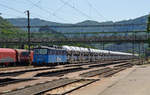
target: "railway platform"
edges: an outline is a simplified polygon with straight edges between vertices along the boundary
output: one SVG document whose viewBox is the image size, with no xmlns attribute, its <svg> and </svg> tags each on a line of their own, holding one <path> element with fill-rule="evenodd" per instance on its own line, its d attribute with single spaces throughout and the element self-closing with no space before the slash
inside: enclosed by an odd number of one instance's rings
<svg viewBox="0 0 150 95">
<path fill-rule="evenodd" d="M 135 66 L 133 67 L 116 74 L 111 77 L 103 79 L 80 89 L 73 92 L 68 95 L 150 95 L 150 77 L 150 65 L 142 65 L 140 66 Z"/>
</svg>

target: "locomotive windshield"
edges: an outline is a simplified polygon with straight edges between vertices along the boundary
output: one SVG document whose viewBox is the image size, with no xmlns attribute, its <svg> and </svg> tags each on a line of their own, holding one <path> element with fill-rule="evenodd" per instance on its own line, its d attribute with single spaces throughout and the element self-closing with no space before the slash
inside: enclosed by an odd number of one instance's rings
<svg viewBox="0 0 150 95">
<path fill-rule="evenodd" d="M 47 54 L 47 49 L 34 49 L 34 53 L 37 54 Z"/>
</svg>

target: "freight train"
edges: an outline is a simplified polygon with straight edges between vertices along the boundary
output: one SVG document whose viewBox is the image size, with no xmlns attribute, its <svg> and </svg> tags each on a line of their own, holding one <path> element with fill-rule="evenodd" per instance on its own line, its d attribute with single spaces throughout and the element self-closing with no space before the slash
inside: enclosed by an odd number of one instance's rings
<svg viewBox="0 0 150 95">
<path fill-rule="evenodd" d="M 33 64 L 36 65 L 51 65 L 55 64 L 55 65 L 59 63 L 75 63 L 88 62 L 92 62 L 106 60 L 122 60 L 126 59 L 137 58 L 138 56 L 138 54 L 134 54 L 134 55 L 130 53 L 118 52 L 111 51 L 105 50 L 94 49 L 88 48 L 77 47 L 64 45 L 65 46 L 59 47 L 55 46 L 53 47 L 41 46 L 34 48 Z"/>
<path fill-rule="evenodd" d="M 30 55 L 28 50 L 20 49 L 16 49 L 4 48 L 0 48 L 0 66 L 10 66 L 23 65 L 27 65 L 33 61 L 33 51 L 30 52 Z"/>
<path fill-rule="evenodd" d="M 57 65 L 61 63 L 63 64 L 68 63 L 76 63 L 89 62 L 93 62 L 107 60 L 122 60 L 126 59 L 137 58 L 138 56 L 138 54 L 134 54 L 134 55 L 130 53 L 117 52 L 113 51 L 103 50 L 87 48 L 71 46 L 69 46 L 65 45 L 60 47 L 56 46 L 49 47 L 45 46 L 41 46 L 35 47 L 29 54 L 29 51 L 28 50 L 20 49 L 14 49 L 4 48 L 0 48 L 0 66 L 5 66 L 22 65 L 29 65 L 29 63 L 33 63 L 33 65 Z"/>
</svg>

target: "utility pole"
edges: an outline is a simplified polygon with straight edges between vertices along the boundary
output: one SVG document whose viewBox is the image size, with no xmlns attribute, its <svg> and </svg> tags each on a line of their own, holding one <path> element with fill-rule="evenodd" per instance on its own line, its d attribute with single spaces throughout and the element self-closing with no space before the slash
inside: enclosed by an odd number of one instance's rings
<svg viewBox="0 0 150 95">
<path fill-rule="evenodd" d="M 147 28 L 147 38 L 149 46 L 150 48 L 150 41 L 149 37 L 150 27 L 150 13 L 148 17 Z"/>
<path fill-rule="evenodd" d="M 30 52 L 31 54 L 30 43 L 30 27 L 31 29 L 30 24 L 30 14 L 29 10 L 25 11 L 27 12 L 27 16 L 28 26 L 27 25 L 28 31 L 28 44 L 29 56 L 29 60 L 31 58 Z M 29 61 L 29 65 L 31 65 L 31 62 Z"/>
<path fill-rule="evenodd" d="M 150 13 L 148 17 L 147 27 L 147 31 L 149 34 L 150 30 Z"/>
<path fill-rule="evenodd" d="M 27 11 L 28 23 L 28 27 L 27 25 L 28 31 L 28 44 L 29 54 L 30 56 L 30 50 L 31 52 L 30 45 L 30 13 L 28 9 Z"/>
<path fill-rule="evenodd" d="M 135 31 L 133 31 L 132 34 L 132 63 L 134 61 L 135 49 L 135 43 L 136 38 L 135 34 L 136 36 Z"/>
<path fill-rule="evenodd" d="M 149 36 L 150 30 L 150 14 L 148 15 L 147 28 L 147 40 L 148 46 L 150 49 L 150 40 Z M 148 60 L 148 56 L 146 56 L 147 61 Z M 148 49 L 145 51 L 148 52 L 147 50 L 150 50 Z"/>
</svg>

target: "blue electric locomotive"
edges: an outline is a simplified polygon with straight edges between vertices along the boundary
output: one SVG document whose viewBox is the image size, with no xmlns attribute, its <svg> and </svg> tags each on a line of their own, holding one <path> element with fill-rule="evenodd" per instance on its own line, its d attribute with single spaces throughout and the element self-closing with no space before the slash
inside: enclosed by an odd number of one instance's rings
<svg viewBox="0 0 150 95">
<path fill-rule="evenodd" d="M 34 52 L 33 63 L 36 65 L 50 65 L 55 64 L 56 65 L 58 63 L 66 63 L 67 61 L 67 54 L 66 50 L 58 48 L 52 47 L 41 46 L 39 47 L 34 48 Z"/>
</svg>

